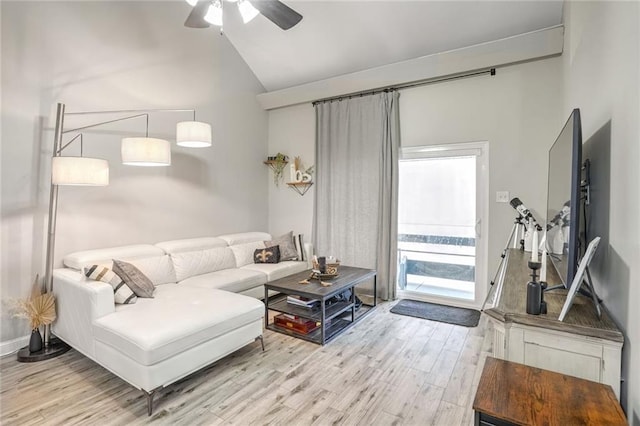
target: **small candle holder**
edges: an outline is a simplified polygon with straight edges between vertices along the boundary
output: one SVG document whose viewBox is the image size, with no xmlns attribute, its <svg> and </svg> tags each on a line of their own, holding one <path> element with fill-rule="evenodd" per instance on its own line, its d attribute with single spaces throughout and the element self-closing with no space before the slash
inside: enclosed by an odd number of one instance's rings
<svg viewBox="0 0 640 426">
<path fill-rule="evenodd" d="M 535 262 L 530 260 L 529 259 L 528 264 L 529 269 L 531 269 L 531 273 L 530 276 L 532 277 L 532 281 L 536 281 L 538 277 L 537 271 L 541 268 L 541 262 Z"/>
<path fill-rule="evenodd" d="M 544 294 L 548 286 L 547 282 L 545 281 L 540 281 L 541 288 L 541 292 L 540 313 L 543 314 L 547 314 L 547 304 L 545 300 L 544 299 Z"/>
</svg>

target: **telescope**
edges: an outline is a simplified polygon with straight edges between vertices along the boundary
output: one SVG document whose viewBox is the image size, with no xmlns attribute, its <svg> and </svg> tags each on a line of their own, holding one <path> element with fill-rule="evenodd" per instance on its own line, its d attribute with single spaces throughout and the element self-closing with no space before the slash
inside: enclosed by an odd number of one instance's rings
<svg viewBox="0 0 640 426">
<path fill-rule="evenodd" d="M 519 213 L 522 218 L 528 221 L 530 219 L 532 220 L 537 231 L 541 231 L 542 227 L 538 224 L 536 220 L 528 208 L 523 204 L 519 198 L 515 197 L 510 201 L 510 205 Z"/>
</svg>

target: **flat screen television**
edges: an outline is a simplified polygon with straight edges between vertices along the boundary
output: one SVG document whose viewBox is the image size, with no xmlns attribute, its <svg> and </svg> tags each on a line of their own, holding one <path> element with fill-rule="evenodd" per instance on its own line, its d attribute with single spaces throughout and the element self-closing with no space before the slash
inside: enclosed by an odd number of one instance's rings
<svg viewBox="0 0 640 426">
<path fill-rule="evenodd" d="M 582 137 L 580 113 L 579 109 L 574 109 L 549 152 L 548 192 L 547 201 L 547 248 L 552 262 L 567 289 L 570 287 L 576 273 L 581 250 L 579 234 L 580 230 L 582 150 Z"/>
</svg>

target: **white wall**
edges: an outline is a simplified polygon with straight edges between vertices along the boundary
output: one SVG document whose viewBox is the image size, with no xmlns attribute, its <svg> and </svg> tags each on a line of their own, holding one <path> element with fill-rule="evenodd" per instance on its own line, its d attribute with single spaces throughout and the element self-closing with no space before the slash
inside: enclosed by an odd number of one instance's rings
<svg viewBox="0 0 640 426">
<path fill-rule="evenodd" d="M 512 197 L 518 196 L 541 221 L 545 217 L 546 205 L 547 154 L 563 124 L 561 109 L 561 58 L 555 58 L 499 68 L 495 77 L 485 76 L 401 90 L 400 103 L 401 137 L 403 147 L 488 140 L 490 146 L 489 231 L 488 273 L 492 276 L 497 266 L 516 213 L 508 204 L 495 204 L 495 191 L 508 190 Z M 291 149 L 303 152 L 313 152 L 314 138 L 314 112 L 310 103 L 269 111 L 269 153 Z M 284 189 L 275 190 L 278 196 L 274 196 L 270 185 L 269 216 L 270 233 L 289 230 L 292 217 L 282 212 L 290 208 L 308 212 L 308 216 L 295 216 L 295 223 L 301 229 L 311 229 L 313 205 L 309 194 L 298 200 Z M 286 195 L 292 204 L 283 202 Z"/>
<path fill-rule="evenodd" d="M 268 149 L 269 155 L 273 156 L 280 152 L 289 156 L 291 162 L 297 156 L 301 157 L 303 163 L 307 168 L 315 164 L 315 113 L 312 104 L 303 104 L 295 106 L 269 111 L 269 130 Z M 269 232 L 276 236 L 292 230 L 296 233 L 302 233 L 306 242 L 312 242 L 312 221 L 315 189 L 313 185 L 305 195 L 301 196 L 285 184 L 289 181 L 289 170 L 285 169 L 283 180 L 277 188 L 273 182 L 273 174 L 269 171 Z"/>
<path fill-rule="evenodd" d="M 567 116 L 572 108 L 581 108 L 583 140 L 601 144 L 610 144 L 611 153 L 608 228 L 602 230 L 608 243 L 599 247 L 593 273 L 597 291 L 604 300 L 605 305 L 622 328 L 626 338 L 623 354 L 623 369 L 622 402 L 631 425 L 640 425 L 640 281 L 640 210 L 639 206 L 640 122 L 640 7 L 638 2 L 569 2 L 565 4 L 565 52 L 563 56 L 564 102 L 563 114 Z M 593 204 L 600 202 L 598 194 L 594 194 Z"/>
<path fill-rule="evenodd" d="M 255 96 L 264 89 L 225 37 L 214 30 L 195 30 L 182 27 L 190 6 L 183 2 L 2 2 L 2 207 L 2 300 L 26 296 L 35 273 L 43 274 L 52 133 L 56 102 L 67 103 L 67 111 L 152 108 L 197 108 L 198 119 L 213 124 L 214 147 L 200 150 L 172 147 L 173 163 L 170 168 L 134 168 L 120 165 L 119 142 L 122 135 L 144 132 L 144 120 L 95 129 L 85 134 L 85 155 L 107 158 L 111 166 L 111 186 L 103 188 L 60 187 L 56 263 L 66 253 L 77 250 L 251 230 L 266 230 L 267 171 L 260 162 L 266 157 L 267 115 L 258 105 Z M 176 121 L 190 119 L 188 114 L 151 115 L 150 135 L 174 138 Z M 3 309 L 0 342 L 26 335 L 28 327 L 24 321 L 10 320 Z M 69 116 L 67 128 L 82 122 Z M 77 156 L 77 147 L 68 152 Z"/>
</svg>

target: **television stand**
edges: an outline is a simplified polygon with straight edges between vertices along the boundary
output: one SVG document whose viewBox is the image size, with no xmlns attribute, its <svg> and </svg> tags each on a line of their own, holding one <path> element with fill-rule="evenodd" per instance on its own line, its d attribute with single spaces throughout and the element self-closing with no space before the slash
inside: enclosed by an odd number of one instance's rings
<svg viewBox="0 0 640 426">
<path fill-rule="evenodd" d="M 493 341 L 493 356 L 498 358 L 610 385 L 618 399 L 620 395 L 621 361 L 621 352 L 625 338 L 606 310 L 602 308 L 602 315 L 599 319 L 591 299 L 580 294 L 576 295 L 572 306 L 563 322 L 558 320 L 567 295 L 567 290 L 561 289 L 546 293 L 547 314 L 531 315 L 526 313 L 526 289 L 530 271 L 527 266 L 528 254 L 518 249 L 508 249 L 505 268 L 497 287 L 499 291 L 495 294 L 493 306 L 484 310 L 494 326 Z M 552 287 L 561 281 L 554 268 L 548 268 L 547 281 Z"/>
</svg>

